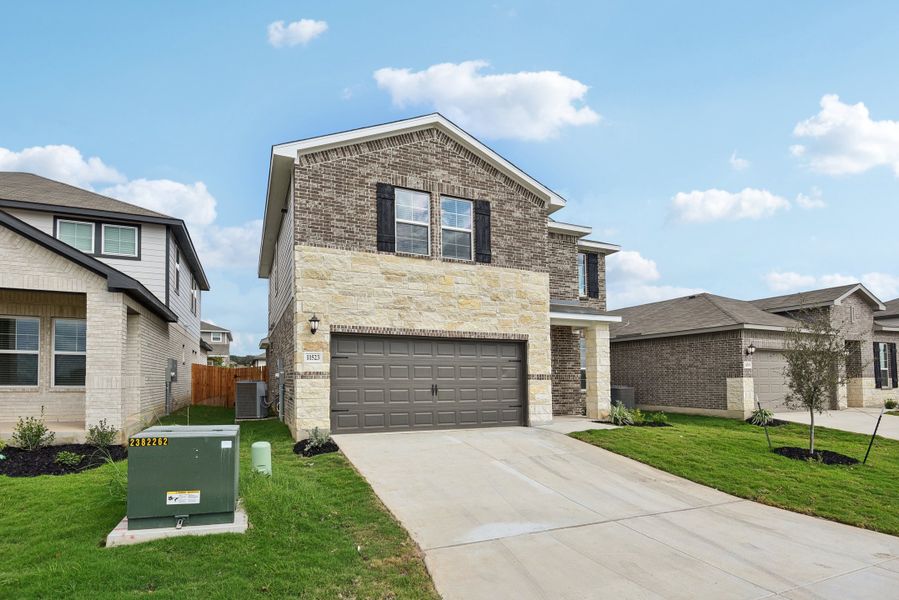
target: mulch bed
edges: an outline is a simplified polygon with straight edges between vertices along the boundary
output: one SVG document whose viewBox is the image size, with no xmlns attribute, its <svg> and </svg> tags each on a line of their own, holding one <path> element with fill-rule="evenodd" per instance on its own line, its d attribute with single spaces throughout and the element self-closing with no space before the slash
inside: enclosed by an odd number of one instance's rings
<svg viewBox="0 0 899 600">
<path fill-rule="evenodd" d="M 766 425 L 769 427 L 777 427 L 789 424 L 791 422 L 777 419 L 774 419 Z M 757 425 L 752 422 L 751 418 L 745 420 L 746 423 L 760 427 L 764 427 L 764 425 Z"/>
<path fill-rule="evenodd" d="M 628 425 L 624 425 L 620 427 L 672 427 L 673 425 L 666 422 L 662 423 L 658 422 L 643 422 L 641 423 L 636 423 Z M 616 425 L 610 421 L 593 420 L 594 423 L 598 423 L 612 425 Z"/>
<path fill-rule="evenodd" d="M 105 451 L 91 445 L 83 444 L 67 444 L 42 448 L 32 451 L 28 451 L 13 447 L 7 447 L 1 452 L 6 458 L 0 461 L 0 475 L 5 475 L 13 477 L 30 477 L 42 475 L 63 475 L 79 472 L 98 467 L 105 463 L 107 453 L 115 462 L 127 458 L 127 449 L 123 446 L 110 446 Z M 63 451 L 69 451 L 83 456 L 80 463 L 73 466 L 65 465 L 55 462 L 56 455 Z"/>
<path fill-rule="evenodd" d="M 851 465 L 858 464 L 859 460 L 842 454 L 826 450 L 816 450 L 813 455 L 806 448 L 790 447 L 780 447 L 772 449 L 775 453 L 792 459 L 809 461 L 813 460 L 821 462 L 826 465 Z"/>
<path fill-rule="evenodd" d="M 329 440 L 323 445 L 311 448 L 307 448 L 310 440 L 301 440 L 295 444 L 293 449 L 294 453 L 307 457 L 312 457 L 317 455 L 335 452 L 339 450 L 338 445 L 333 440 Z"/>
</svg>

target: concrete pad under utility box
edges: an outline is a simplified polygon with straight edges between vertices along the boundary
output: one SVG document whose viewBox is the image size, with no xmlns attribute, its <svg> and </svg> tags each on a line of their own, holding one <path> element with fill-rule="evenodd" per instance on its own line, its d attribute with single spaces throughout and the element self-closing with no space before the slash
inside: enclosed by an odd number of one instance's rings
<svg viewBox="0 0 899 600">
<path fill-rule="evenodd" d="M 203 525 L 185 526 L 180 528 L 174 527 L 128 530 L 128 520 L 127 516 L 122 519 L 106 538 L 106 547 L 131 545 L 160 539 L 184 536 L 200 536 L 227 533 L 245 533 L 248 528 L 248 516 L 242 505 L 238 505 L 234 513 L 234 522 Z"/>
</svg>

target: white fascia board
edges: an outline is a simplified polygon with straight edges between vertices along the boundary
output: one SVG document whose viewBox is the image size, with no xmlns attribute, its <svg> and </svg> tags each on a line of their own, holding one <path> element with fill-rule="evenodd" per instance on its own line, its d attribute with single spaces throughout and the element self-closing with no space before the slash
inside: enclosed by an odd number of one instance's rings
<svg viewBox="0 0 899 600">
<path fill-rule="evenodd" d="M 621 249 L 620 245 L 611 244 L 592 240 L 586 240 L 582 239 L 578 241 L 578 248 L 586 250 L 595 250 L 607 254 L 612 254 L 617 252 Z"/>
<path fill-rule="evenodd" d="M 536 180 L 437 112 L 408 119 L 285 143 L 273 146 L 273 155 L 284 156 L 295 159 L 302 154 L 324 150 L 353 143 L 360 143 L 374 139 L 435 127 L 439 128 L 499 169 L 504 171 L 540 197 L 548 201 L 550 213 L 565 206 L 566 200 Z"/>
<path fill-rule="evenodd" d="M 591 326 L 601 322 L 610 323 L 614 323 L 621 322 L 621 317 L 612 315 L 596 315 L 558 312 L 550 311 L 550 323 L 554 325 L 583 326 Z"/>
<path fill-rule="evenodd" d="M 571 235 L 580 238 L 591 233 L 592 229 L 591 227 L 559 222 L 558 221 L 548 220 L 547 227 L 550 232 L 558 233 L 566 235 Z"/>
<path fill-rule="evenodd" d="M 863 292 L 872 302 L 876 306 L 875 311 L 879 311 L 886 310 L 885 305 L 870 291 L 862 284 L 857 284 L 834 301 L 834 305 L 841 305 L 842 301 L 856 292 L 859 291 Z"/>
</svg>

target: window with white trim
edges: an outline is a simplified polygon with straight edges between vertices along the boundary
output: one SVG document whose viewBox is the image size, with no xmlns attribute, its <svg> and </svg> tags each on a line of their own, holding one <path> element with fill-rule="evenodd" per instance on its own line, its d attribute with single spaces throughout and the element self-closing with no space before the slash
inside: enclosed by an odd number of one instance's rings
<svg viewBox="0 0 899 600">
<path fill-rule="evenodd" d="M 586 254 L 582 253 L 578 253 L 577 259 L 578 273 L 578 295 L 582 297 L 587 297 L 586 258 Z"/>
<path fill-rule="evenodd" d="M 198 315 L 199 299 L 199 292 L 195 278 L 191 275 L 191 311 L 193 315 Z"/>
<path fill-rule="evenodd" d="M 441 197 L 441 223 L 442 245 L 442 256 L 449 258 L 472 260 L 472 224 L 473 220 L 472 213 L 472 201 L 447 197 Z"/>
<path fill-rule="evenodd" d="M 402 252 L 430 256 L 430 194 L 401 188 L 395 188 L 395 247 L 397 252 Z"/>
<path fill-rule="evenodd" d="M 890 359 L 889 344 L 885 343 L 878 343 L 878 355 L 879 361 L 881 388 L 892 388 L 892 383 L 890 379 Z"/>
<path fill-rule="evenodd" d="M 38 386 L 39 340 L 40 322 L 38 318 L 26 317 L 0 317 L 0 386 Z"/>
<path fill-rule="evenodd" d="M 222 333 L 220 332 L 211 332 L 210 336 L 212 342 L 216 342 L 218 343 L 222 342 Z"/>
<path fill-rule="evenodd" d="M 57 387 L 80 387 L 85 385 L 86 363 L 86 321 L 82 319 L 54 319 L 53 324 L 53 385 Z"/>
<path fill-rule="evenodd" d="M 586 354 L 587 356 L 586 337 L 582 331 L 579 335 L 579 348 L 580 370 L 580 390 L 587 390 L 587 380 L 586 371 L 587 361 Z"/>
<path fill-rule="evenodd" d="M 56 224 L 56 237 L 60 240 L 82 252 L 87 253 L 94 253 L 94 237 L 95 227 L 93 223 L 59 219 Z"/>
<path fill-rule="evenodd" d="M 181 261 L 180 250 L 176 246 L 175 255 L 175 290 L 174 290 L 177 295 L 180 295 L 180 269 Z"/>
<path fill-rule="evenodd" d="M 103 254 L 113 256 L 138 257 L 138 231 L 136 227 L 110 224 L 103 224 L 101 234 L 101 246 Z"/>
</svg>

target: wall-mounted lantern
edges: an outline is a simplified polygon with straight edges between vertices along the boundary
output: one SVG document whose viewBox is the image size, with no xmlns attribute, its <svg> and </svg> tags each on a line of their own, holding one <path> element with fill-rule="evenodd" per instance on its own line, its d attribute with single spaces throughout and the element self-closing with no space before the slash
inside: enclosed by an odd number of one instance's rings
<svg viewBox="0 0 899 600">
<path fill-rule="evenodd" d="M 309 320 L 311 333 L 314 335 L 317 331 L 320 320 L 314 313 L 313 315 Z"/>
<path fill-rule="evenodd" d="M 756 348 L 753 343 L 750 343 L 748 347 L 746 349 L 746 354 L 751 358 L 755 352 Z"/>
</svg>

